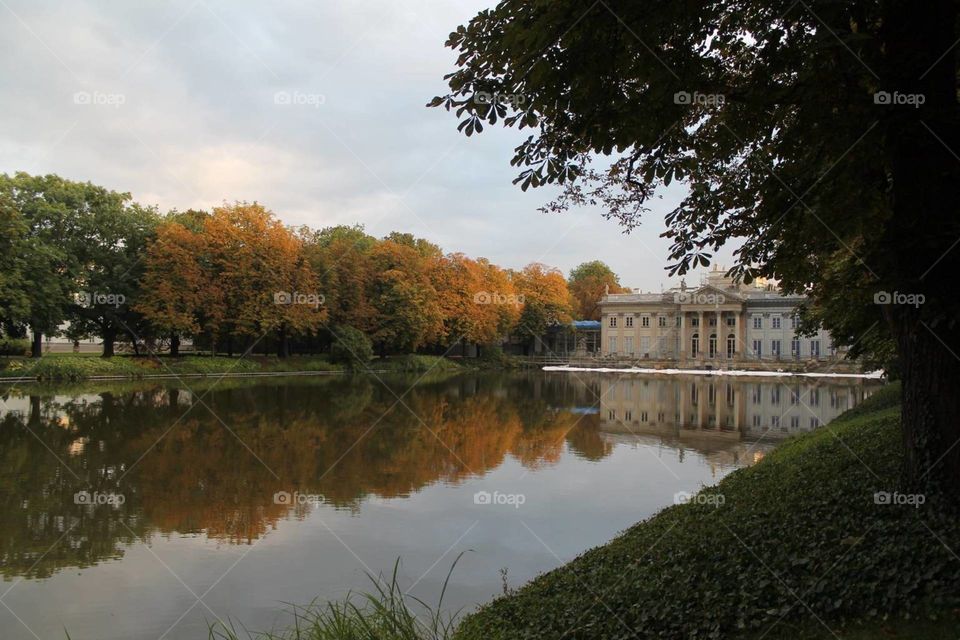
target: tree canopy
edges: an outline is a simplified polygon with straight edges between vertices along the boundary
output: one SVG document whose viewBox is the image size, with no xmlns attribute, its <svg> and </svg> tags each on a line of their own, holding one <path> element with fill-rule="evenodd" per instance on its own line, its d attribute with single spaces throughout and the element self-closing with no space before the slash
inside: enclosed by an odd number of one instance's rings
<svg viewBox="0 0 960 640">
<path fill-rule="evenodd" d="M 715 251 L 731 240 L 740 243 L 731 273 L 747 282 L 756 277 L 776 278 L 785 291 L 809 294 L 808 322 L 823 323 L 853 356 L 895 354 L 904 380 L 904 421 L 908 474 L 914 484 L 948 485 L 960 496 L 960 399 L 944 390 L 960 385 L 960 301 L 950 293 L 960 257 L 954 246 L 960 233 L 960 112 L 958 108 L 958 8 L 955 2 L 864 1 L 708 0 L 696 3 L 616 0 L 600 2 L 504 0 L 456 29 L 446 43 L 460 54 L 448 79 L 450 91 L 428 104 L 454 111 L 466 136 L 495 123 L 530 131 L 512 156 L 521 188 L 561 185 L 560 196 L 543 207 L 550 212 L 592 202 L 629 229 L 637 225 L 659 188 L 681 180 L 687 195 L 667 215 L 665 236 L 672 240 L 668 267 L 671 275 L 709 264 Z"/>
</svg>

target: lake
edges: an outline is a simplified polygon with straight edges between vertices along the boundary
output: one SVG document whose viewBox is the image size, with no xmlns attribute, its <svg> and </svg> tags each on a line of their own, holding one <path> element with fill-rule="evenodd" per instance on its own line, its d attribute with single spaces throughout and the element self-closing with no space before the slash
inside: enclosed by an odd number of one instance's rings
<svg viewBox="0 0 960 640">
<path fill-rule="evenodd" d="M 565 562 L 676 501 L 679 492 L 691 492 L 759 459 L 785 437 L 819 427 L 874 392 L 877 382 L 852 379 L 725 379 L 710 377 L 537 372 L 528 374 L 476 373 L 420 379 L 416 376 L 329 376 L 0 387 L 0 568 L 0 634 L 4 639 L 63 638 L 66 628 L 73 640 L 206 638 L 208 621 L 231 620 L 257 631 L 288 622 L 282 604 L 341 598 L 350 590 L 371 588 L 369 574 L 390 573 L 399 557 L 401 582 L 416 596 L 434 603 L 453 561 L 463 554 L 451 576 L 444 607 L 469 610 L 499 594 Z"/>
</svg>

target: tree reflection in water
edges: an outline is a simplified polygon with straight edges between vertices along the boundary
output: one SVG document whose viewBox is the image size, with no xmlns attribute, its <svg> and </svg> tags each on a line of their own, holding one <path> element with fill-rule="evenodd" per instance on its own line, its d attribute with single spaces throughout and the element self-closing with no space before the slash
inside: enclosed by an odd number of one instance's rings
<svg viewBox="0 0 960 640">
<path fill-rule="evenodd" d="M 611 452 L 619 437 L 656 438 L 677 447 L 682 425 L 665 417 L 688 400 L 680 387 L 705 382 L 682 379 L 657 380 L 654 393 L 645 392 L 639 379 L 626 384 L 611 376 L 470 374 L 419 383 L 404 395 L 415 378 L 387 377 L 386 385 L 367 377 L 332 377 L 204 382 L 189 385 L 130 383 L 107 386 L 84 385 L 65 388 L 34 386 L 5 394 L 7 409 L 0 418 L 0 554 L 4 576 L 47 577 L 64 567 L 83 567 L 122 556 L 126 546 L 154 535 L 199 534 L 226 543 L 249 544 L 270 531 L 283 517 L 305 518 L 313 504 L 276 504 L 274 494 L 284 491 L 318 495 L 324 504 L 351 511 L 361 510 L 365 497 L 401 498 L 437 482 L 455 484 L 500 466 L 509 455 L 530 469 L 555 463 L 565 451 L 588 460 L 600 460 Z M 723 439 L 685 439 L 681 446 L 725 451 L 738 444 L 736 435 L 750 435 L 746 424 L 731 437 L 727 428 Z M 123 504 L 75 504 L 75 493 L 124 496 Z M 857 399 L 865 394 L 863 383 L 843 388 Z M 673 393 L 680 403 L 662 405 Z M 750 393 L 742 384 L 735 393 Z"/>
</svg>

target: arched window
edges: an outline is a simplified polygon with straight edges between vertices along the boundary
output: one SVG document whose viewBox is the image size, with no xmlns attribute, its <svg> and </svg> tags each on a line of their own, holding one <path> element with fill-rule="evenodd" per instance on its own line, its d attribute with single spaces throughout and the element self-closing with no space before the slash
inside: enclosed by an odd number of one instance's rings
<svg viewBox="0 0 960 640">
<path fill-rule="evenodd" d="M 714 334 L 710 334 L 708 346 L 709 357 L 714 359 L 717 355 L 717 336 L 714 332 Z"/>
<path fill-rule="evenodd" d="M 732 333 L 727 336 L 726 345 L 727 357 L 732 359 L 735 355 L 736 351 L 736 336 Z"/>
<path fill-rule="evenodd" d="M 697 356 L 699 352 L 700 341 L 698 333 L 693 333 L 691 340 L 691 353 L 693 357 Z"/>
</svg>

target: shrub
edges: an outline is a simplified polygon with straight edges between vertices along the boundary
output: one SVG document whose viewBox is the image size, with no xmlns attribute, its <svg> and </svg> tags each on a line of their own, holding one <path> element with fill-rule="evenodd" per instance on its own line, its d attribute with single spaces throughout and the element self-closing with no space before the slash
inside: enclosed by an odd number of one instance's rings
<svg viewBox="0 0 960 640">
<path fill-rule="evenodd" d="M 373 346 L 371 340 L 362 332 L 352 327 L 346 326 L 338 326 L 333 331 L 335 340 L 331 347 L 330 360 L 335 363 L 340 363 L 352 368 L 364 368 L 373 356 Z"/>
<path fill-rule="evenodd" d="M 0 356 L 22 356 L 29 355 L 31 346 L 30 341 L 25 339 L 5 338 L 0 338 Z"/>
</svg>

